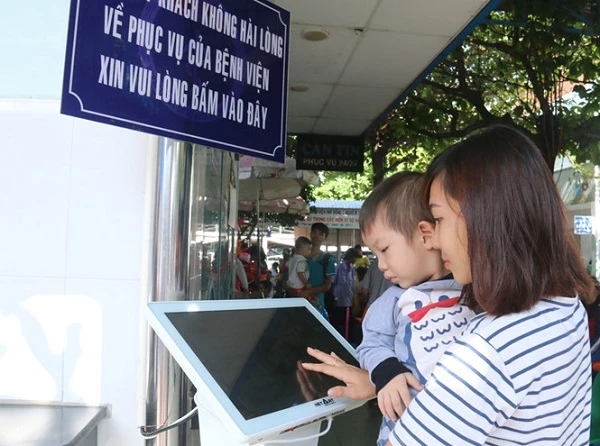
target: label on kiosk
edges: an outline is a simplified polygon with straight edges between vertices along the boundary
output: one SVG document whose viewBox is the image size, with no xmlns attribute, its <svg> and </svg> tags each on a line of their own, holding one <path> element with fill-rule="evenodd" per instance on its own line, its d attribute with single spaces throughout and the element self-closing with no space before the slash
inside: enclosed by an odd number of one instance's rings
<svg viewBox="0 0 600 446">
<path fill-rule="evenodd" d="M 152 302 L 148 304 L 148 321 L 159 337 L 197 389 L 204 409 L 209 411 L 239 443 L 253 444 L 291 430 L 361 406 L 364 402 L 342 398 L 332 398 L 327 395 L 328 388 L 344 384 L 336 379 L 320 373 L 307 371 L 301 367 L 301 362 L 318 362 L 306 353 L 307 346 L 327 352 L 334 352 L 346 362 L 358 366 L 355 351 L 307 300 L 298 298 L 268 299 Z"/>
</svg>

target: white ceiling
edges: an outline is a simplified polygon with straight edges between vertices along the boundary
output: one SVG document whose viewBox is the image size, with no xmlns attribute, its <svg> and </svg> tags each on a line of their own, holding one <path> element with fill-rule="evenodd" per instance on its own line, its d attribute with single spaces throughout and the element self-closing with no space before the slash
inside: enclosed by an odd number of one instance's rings
<svg viewBox="0 0 600 446">
<path fill-rule="evenodd" d="M 309 89 L 304 92 L 288 91 L 288 134 L 308 133 L 338 135 L 360 135 L 385 112 L 437 57 L 487 5 L 498 1 L 482 0 L 271 0 L 276 4 L 291 12 L 289 86 L 304 85 Z M 325 40 L 314 43 L 301 38 L 304 31 L 316 28 L 326 31 L 330 36 Z"/>
</svg>

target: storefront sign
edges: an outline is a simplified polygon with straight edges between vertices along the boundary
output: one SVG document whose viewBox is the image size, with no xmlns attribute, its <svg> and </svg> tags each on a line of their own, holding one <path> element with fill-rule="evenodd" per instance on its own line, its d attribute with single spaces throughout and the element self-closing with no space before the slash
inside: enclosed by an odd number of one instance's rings
<svg viewBox="0 0 600 446">
<path fill-rule="evenodd" d="M 574 233 L 579 235 L 590 234 L 594 234 L 593 221 L 593 216 L 582 216 L 574 215 Z"/>
<path fill-rule="evenodd" d="M 358 218 L 360 209 L 351 209 L 347 210 L 341 209 L 333 209 L 329 210 L 321 209 L 316 213 L 311 213 L 306 216 L 304 220 L 298 223 L 298 226 L 305 227 L 309 227 L 315 223 L 323 223 L 327 225 L 329 229 L 359 229 Z"/>
<path fill-rule="evenodd" d="M 70 16 L 61 111 L 65 114 L 249 155 L 283 162 L 285 155 L 289 31 L 290 13 L 264 0 L 72 0 Z"/>
<path fill-rule="evenodd" d="M 353 137 L 318 135 L 309 135 L 299 135 L 297 140 L 296 161 L 296 169 L 332 171 L 362 172 L 364 160 L 364 141 L 362 137 Z"/>
</svg>

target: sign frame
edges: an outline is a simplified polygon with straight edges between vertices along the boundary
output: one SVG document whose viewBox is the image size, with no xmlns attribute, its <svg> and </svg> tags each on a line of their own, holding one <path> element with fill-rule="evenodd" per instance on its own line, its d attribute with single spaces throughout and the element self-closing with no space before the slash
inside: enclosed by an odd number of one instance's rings
<svg viewBox="0 0 600 446">
<path fill-rule="evenodd" d="M 287 131 L 287 106 L 290 20 L 289 12 L 265 0 L 249 0 L 241 3 L 234 0 L 191 0 L 184 2 L 170 2 L 166 0 L 71 0 L 61 107 L 61 113 L 85 119 L 199 144 L 279 162 L 284 162 Z M 210 19 L 216 17 L 229 17 L 229 31 L 225 32 L 224 25 Z M 190 9 L 173 9 L 175 5 L 196 5 L 195 16 Z M 197 56 L 201 46 L 203 57 Z M 201 100 L 203 93 L 208 99 Z"/>
</svg>

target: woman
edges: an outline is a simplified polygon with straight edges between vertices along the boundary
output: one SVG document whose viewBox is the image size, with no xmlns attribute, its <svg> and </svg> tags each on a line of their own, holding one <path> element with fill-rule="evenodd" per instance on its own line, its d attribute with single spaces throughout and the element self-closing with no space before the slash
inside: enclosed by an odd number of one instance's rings
<svg viewBox="0 0 600 446">
<path fill-rule="evenodd" d="M 463 286 L 463 296 L 471 307 L 483 310 L 437 364 L 423 391 L 416 396 L 395 426 L 389 444 L 496 444 L 585 445 L 589 443 L 591 383 L 587 319 L 580 298 L 587 299 L 592 295 L 593 285 L 576 248 L 567 223 L 565 210 L 549 170 L 537 148 L 526 136 L 508 127 L 496 126 L 473 135 L 443 152 L 432 162 L 426 174 L 426 198 L 436 222 L 435 238 L 445 265 Z M 319 365 L 325 372 L 340 368 L 352 385 L 332 392 L 366 396 L 370 391 L 362 373 L 351 371 L 334 357 L 318 354 L 328 365 Z"/>
</svg>

